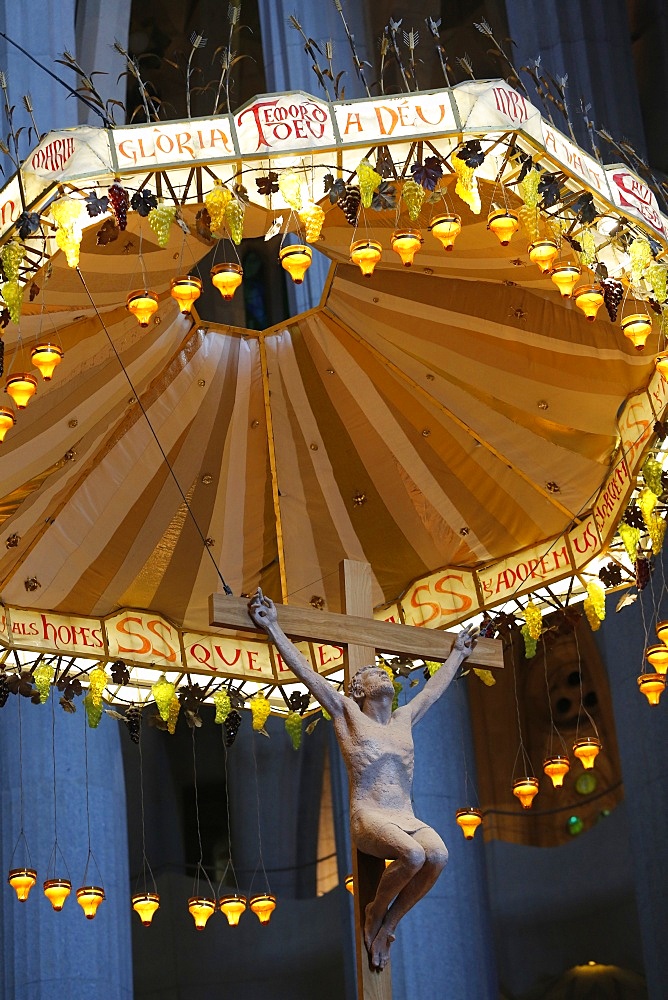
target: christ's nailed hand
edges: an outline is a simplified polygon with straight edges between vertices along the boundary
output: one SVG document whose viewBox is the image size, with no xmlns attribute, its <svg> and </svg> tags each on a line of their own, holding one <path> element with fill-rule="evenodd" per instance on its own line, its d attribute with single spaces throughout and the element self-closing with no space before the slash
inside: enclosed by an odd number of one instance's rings
<svg viewBox="0 0 668 1000">
<path fill-rule="evenodd" d="M 454 649 L 463 653 L 464 657 L 468 657 L 476 645 L 479 634 L 479 630 L 476 626 L 470 625 L 461 631 L 457 637 L 454 644 Z"/>
<path fill-rule="evenodd" d="M 256 625 L 262 629 L 266 629 L 267 627 L 277 622 L 277 612 L 273 601 L 269 598 L 263 595 L 262 590 L 259 587 L 249 604 L 249 613 L 251 618 Z"/>
</svg>

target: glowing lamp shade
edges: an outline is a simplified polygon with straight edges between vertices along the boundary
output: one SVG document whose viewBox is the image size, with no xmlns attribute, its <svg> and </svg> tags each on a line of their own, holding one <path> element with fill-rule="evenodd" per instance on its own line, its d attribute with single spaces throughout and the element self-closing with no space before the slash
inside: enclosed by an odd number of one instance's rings
<svg viewBox="0 0 668 1000">
<path fill-rule="evenodd" d="M 558 754 L 546 758 L 543 764 L 543 771 L 551 780 L 554 787 L 562 787 L 565 775 L 570 771 L 570 763 L 567 756 Z"/>
<path fill-rule="evenodd" d="M 538 266 L 543 273 L 550 271 L 553 263 L 558 253 L 558 247 L 556 241 L 549 239 L 544 239 L 533 242 L 528 249 L 530 260 Z"/>
<path fill-rule="evenodd" d="M 159 894 L 146 892 L 132 895 L 132 908 L 138 915 L 143 926 L 147 927 L 151 925 L 153 917 L 160 905 L 160 899 Z"/>
<path fill-rule="evenodd" d="M 176 300 L 180 310 L 184 314 L 189 314 L 194 303 L 200 296 L 202 287 L 202 282 L 198 277 L 191 275 L 185 275 L 176 277 L 172 279 L 170 293 L 172 297 Z"/>
<path fill-rule="evenodd" d="M 354 896 L 355 892 L 353 875 L 349 873 L 346 877 L 344 881 L 345 888 L 350 892 L 350 894 Z"/>
<path fill-rule="evenodd" d="M 233 297 L 236 289 L 242 284 L 243 270 L 240 264 L 223 262 L 215 266 L 211 271 L 211 277 L 213 285 L 218 290 L 225 301 L 230 301 Z"/>
<path fill-rule="evenodd" d="M 247 901 L 244 896 L 234 894 L 221 897 L 218 902 L 219 907 L 227 919 L 229 926 L 238 926 L 241 915 L 245 912 L 247 905 Z"/>
<path fill-rule="evenodd" d="M 584 768 L 588 770 L 593 768 L 595 760 L 602 747 L 600 740 L 594 737 L 588 737 L 577 740 L 573 746 L 573 753 L 582 763 Z"/>
<path fill-rule="evenodd" d="M 649 647 L 645 654 L 646 658 L 653 668 L 656 673 L 665 675 L 668 667 L 668 647 L 662 643 L 662 644 Z"/>
<path fill-rule="evenodd" d="M 37 875 L 36 870 L 29 868 L 10 869 L 8 876 L 8 884 L 15 890 L 18 900 L 22 902 L 27 900 L 31 888 L 35 885 Z"/>
<path fill-rule="evenodd" d="M 204 929 L 208 920 L 215 910 L 216 906 L 215 900 L 202 897 L 191 897 L 188 901 L 188 909 L 194 920 L 196 929 L 200 931 Z"/>
<path fill-rule="evenodd" d="M 452 214 L 446 214 L 433 219 L 428 227 L 433 236 L 439 240 L 445 251 L 452 251 L 454 248 L 454 243 L 462 228 L 460 215 Z"/>
<path fill-rule="evenodd" d="M 482 824 L 482 814 L 480 810 L 475 808 L 464 808 L 456 811 L 456 821 L 462 830 L 465 839 L 472 840 L 478 827 Z"/>
<path fill-rule="evenodd" d="M 71 882 L 67 879 L 54 878 L 47 880 L 43 883 L 43 888 L 44 894 L 51 904 L 54 911 L 59 912 L 63 909 L 64 904 L 71 891 Z"/>
<path fill-rule="evenodd" d="M 31 359 L 34 365 L 39 371 L 45 381 L 51 380 L 56 367 L 63 359 L 63 352 L 58 346 L 51 344 L 39 344 L 31 351 Z"/>
<path fill-rule="evenodd" d="M 664 379 L 668 379 L 668 351 L 658 353 L 655 359 L 656 370 L 661 374 Z"/>
<path fill-rule="evenodd" d="M 87 919 L 91 920 L 95 918 L 98 908 L 105 898 L 104 888 L 90 885 L 79 888 L 76 893 L 77 901 L 82 908 Z"/>
<path fill-rule="evenodd" d="M 515 233 L 519 227 L 519 223 L 517 215 L 513 212 L 503 209 L 497 209 L 490 212 L 487 222 L 487 228 L 492 231 L 499 241 L 502 246 L 507 246 Z"/>
<path fill-rule="evenodd" d="M 306 272 L 310 266 L 312 261 L 312 248 L 306 245 L 293 244 L 284 247 L 280 250 L 279 257 L 282 266 L 288 273 L 295 284 L 302 284 Z"/>
<path fill-rule="evenodd" d="M 272 914 L 276 907 L 276 901 L 274 896 L 269 894 L 261 894 L 251 898 L 250 903 L 250 908 L 257 916 L 261 924 L 268 924 Z"/>
<path fill-rule="evenodd" d="M 555 263 L 550 272 L 551 281 L 558 287 L 560 293 L 563 298 L 570 298 L 577 283 L 580 277 L 581 272 L 579 267 L 573 263 L 565 261 Z"/>
<path fill-rule="evenodd" d="M 379 242 L 371 240 L 361 240 L 352 243 L 350 249 L 350 258 L 352 262 L 358 265 L 364 277 L 369 277 L 373 274 L 375 267 L 382 257 L 382 247 Z"/>
<path fill-rule="evenodd" d="M 154 292 L 147 290 L 136 290 L 129 295 L 127 299 L 126 306 L 128 310 L 137 320 L 142 328 L 146 328 L 151 318 L 158 308 L 158 297 Z"/>
<path fill-rule="evenodd" d="M 4 440 L 5 436 L 10 429 L 12 429 L 16 422 L 15 416 L 12 410 L 6 407 L 0 407 L 0 444 Z"/>
<path fill-rule="evenodd" d="M 656 629 L 657 639 L 668 647 L 668 621 L 661 621 L 656 624 Z"/>
<path fill-rule="evenodd" d="M 666 687 L 666 675 L 657 673 L 652 674 L 646 673 L 638 676 L 637 681 L 640 692 L 645 695 L 650 705 L 658 705 L 661 695 Z"/>
<path fill-rule="evenodd" d="M 407 229 L 405 230 L 398 230 L 393 233 L 391 240 L 392 249 L 398 254 L 404 266 L 408 267 L 412 266 L 415 254 L 419 251 L 423 243 L 423 239 L 421 233 L 416 230 Z"/>
<path fill-rule="evenodd" d="M 8 377 L 6 383 L 5 388 L 7 392 L 11 397 L 18 409 L 25 409 L 28 403 L 37 390 L 37 380 L 31 375 L 27 373 L 17 373 Z"/>
<path fill-rule="evenodd" d="M 647 338 L 652 330 L 652 322 L 648 313 L 638 313 L 630 314 L 623 318 L 621 322 L 621 327 L 625 337 L 629 339 L 637 351 L 642 351 L 645 345 Z"/>
<path fill-rule="evenodd" d="M 576 306 L 582 310 L 588 322 L 593 322 L 596 318 L 598 311 L 604 300 L 602 287 L 596 284 L 580 285 L 573 293 Z"/>
<path fill-rule="evenodd" d="M 527 776 L 518 780 L 513 783 L 513 793 L 520 801 L 524 809 L 530 809 L 532 805 L 533 800 L 538 793 L 539 784 L 536 778 Z"/>
</svg>

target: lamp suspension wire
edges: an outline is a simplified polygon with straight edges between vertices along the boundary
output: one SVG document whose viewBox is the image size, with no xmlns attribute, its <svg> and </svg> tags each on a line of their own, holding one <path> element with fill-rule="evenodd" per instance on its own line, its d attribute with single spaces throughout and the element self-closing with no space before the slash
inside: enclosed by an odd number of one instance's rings
<svg viewBox="0 0 668 1000">
<path fill-rule="evenodd" d="M 191 733 L 193 757 L 193 766 L 195 809 L 196 826 L 199 852 L 199 859 L 197 863 L 193 885 L 193 896 L 199 896 L 199 886 L 200 872 L 203 873 L 211 891 L 212 897 L 215 901 L 216 895 L 214 890 L 207 871 L 203 863 L 203 848 L 201 834 L 198 794 L 197 777 L 196 748 L 195 735 L 196 731 L 196 727 L 192 726 Z"/>
<path fill-rule="evenodd" d="M 595 732 L 596 738 L 599 738 L 598 730 L 594 720 L 584 704 L 582 674 L 582 662 L 577 631 L 577 627 L 575 627 L 574 634 L 577 653 L 580 701 L 576 727 L 576 743 L 579 737 L 580 722 L 582 713 L 586 715 Z M 644 620 L 644 612 L 643 614 L 643 622 Z"/>
<path fill-rule="evenodd" d="M 154 875 L 146 854 L 145 819 L 144 788 L 143 755 L 142 748 L 141 733 L 138 748 L 139 764 L 140 792 L 141 829 L 142 839 L 142 869 L 143 889 L 145 895 L 148 894 L 146 873 L 148 869 L 153 886 L 153 892 L 157 894 L 157 887 Z"/>
<path fill-rule="evenodd" d="M 122 361 L 115 344 L 91 294 L 81 269 L 77 267 L 77 272 L 87 295 L 121 369 L 129 385 L 168 470 L 173 481 L 176 486 L 190 517 L 201 540 L 203 548 L 208 554 L 224 592 L 228 596 L 232 595 L 232 590 L 226 581 L 218 565 L 193 512 L 189 502 L 181 486 L 170 462 L 152 425 L 151 421 L 131 378 Z"/>
<path fill-rule="evenodd" d="M 258 848 L 259 860 L 254 873 L 251 883 L 250 892 L 252 892 L 252 882 L 259 866 L 261 868 L 264 879 L 266 892 L 270 894 L 271 890 L 264 862 L 262 850 L 261 824 L 260 809 L 259 783 L 256 750 L 256 742 L 255 738 L 251 737 L 251 742 L 254 768 L 256 799 L 256 809 L 258 836 Z"/>
<path fill-rule="evenodd" d="M 25 848 L 28 868 L 32 868 L 32 861 L 28 844 L 24 829 L 24 803 L 23 780 L 22 730 L 21 695 L 17 693 L 18 703 L 17 707 L 18 712 L 19 748 L 19 777 L 20 821 L 20 831 L 11 857 L 10 866 L 11 868 L 14 862 L 14 858 L 20 842 L 23 841 Z"/>
</svg>

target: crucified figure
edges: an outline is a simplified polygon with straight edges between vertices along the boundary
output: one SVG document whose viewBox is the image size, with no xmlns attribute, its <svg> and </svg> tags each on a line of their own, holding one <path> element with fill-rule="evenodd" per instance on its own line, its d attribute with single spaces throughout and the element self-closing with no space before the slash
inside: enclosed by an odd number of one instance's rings
<svg viewBox="0 0 668 1000">
<path fill-rule="evenodd" d="M 459 634 L 446 661 L 409 703 L 392 712 L 393 683 L 386 670 L 372 665 L 361 668 L 352 678 L 348 696 L 344 696 L 314 670 L 280 628 L 274 603 L 258 589 L 249 605 L 249 615 L 258 628 L 266 632 L 288 666 L 331 717 L 349 777 L 351 834 L 357 848 L 364 853 L 391 861 L 380 878 L 375 897 L 367 906 L 364 916 L 364 938 L 371 968 L 380 971 L 386 966 L 398 922 L 433 886 L 447 862 L 448 851 L 439 835 L 415 816 L 411 796 L 414 767 L 413 726 L 447 689 L 463 660 L 473 651 L 479 631 L 469 626 Z"/>
</svg>

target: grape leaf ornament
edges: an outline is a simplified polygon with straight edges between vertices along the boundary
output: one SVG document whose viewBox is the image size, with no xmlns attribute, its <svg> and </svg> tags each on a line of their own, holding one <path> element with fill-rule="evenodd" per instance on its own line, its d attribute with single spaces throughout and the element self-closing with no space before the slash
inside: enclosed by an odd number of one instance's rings
<svg viewBox="0 0 668 1000">
<path fill-rule="evenodd" d="M 106 195 L 99 197 L 96 191 L 91 191 L 85 200 L 86 209 L 90 217 L 94 218 L 108 211 L 109 199 Z"/>
<path fill-rule="evenodd" d="M 142 217 L 148 217 L 151 210 L 158 207 L 158 198 L 148 189 L 146 188 L 141 191 L 135 193 L 132 197 L 130 204 L 132 209 L 138 213 Z"/>
<path fill-rule="evenodd" d="M 411 172 L 414 180 L 427 191 L 434 192 L 443 175 L 443 171 L 441 163 L 438 157 L 434 156 L 428 156 L 421 165 L 417 163 L 411 166 Z"/>
</svg>

